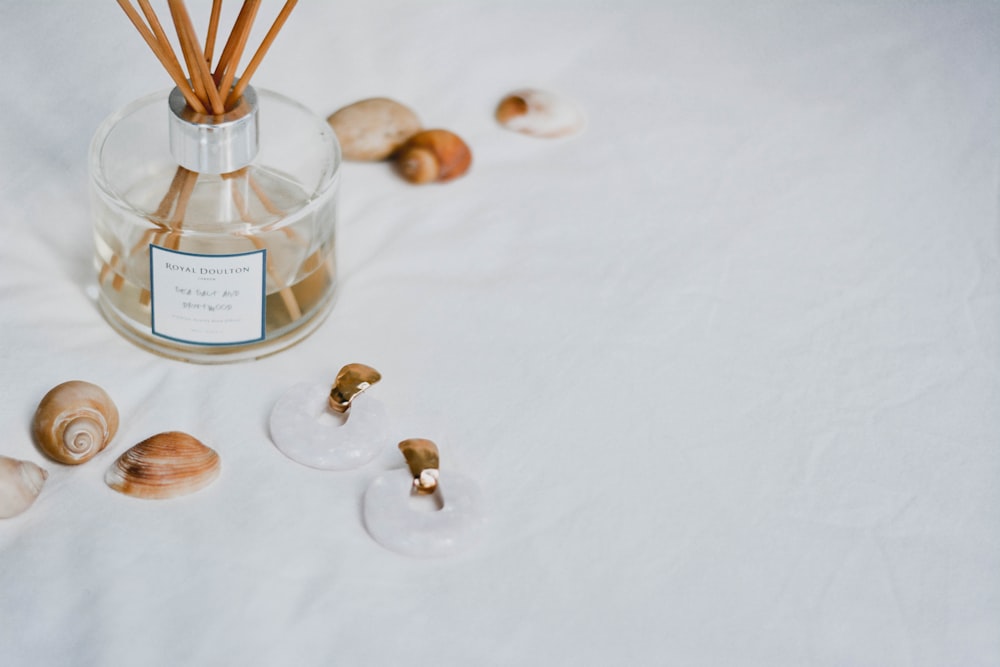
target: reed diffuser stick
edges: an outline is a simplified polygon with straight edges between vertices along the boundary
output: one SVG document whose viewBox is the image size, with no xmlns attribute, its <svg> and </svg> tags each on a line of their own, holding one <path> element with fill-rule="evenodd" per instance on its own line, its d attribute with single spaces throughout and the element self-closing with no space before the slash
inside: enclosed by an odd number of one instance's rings
<svg viewBox="0 0 1000 667">
<path fill-rule="evenodd" d="M 247 42 L 253 23 L 255 17 L 260 4 L 260 0 L 247 0 L 250 6 L 246 20 L 239 27 L 237 37 L 237 41 L 231 54 L 219 86 L 219 91 L 229 91 L 233 84 L 238 64 L 241 58 Z M 233 33 L 237 33 L 236 28 Z"/>
<path fill-rule="evenodd" d="M 197 97 L 189 86 L 178 63 L 172 62 L 157 39 L 145 24 L 142 19 L 128 0 L 116 0 L 144 40 L 167 71 L 180 91 L 184 96 L 187 103 L 196 111 L 200 113 L 206 113 L 206 108 Z"/>
<path fill-rule="evenodd" d="M 205 90 L 209 104 L 214 114 L 221 115 L 225 110 L 224 105 L 203 55 L 203 51 L 199 45 L 197 36 L 189 15 L 183 3 L 178 0 L 169 0 L 169 5 L 181 43 L 186 46 L 185 53 L 189 55 L 188 66 L 192 76 Z"/>
<path fill-rule="evenodd" d="M 249 15 L 251 7 L 250 0 L 244 0 L 233 26 L 227 39 L 214 71 L 213 76 L 217 84 L 221 83 L 226 67 L 230 60 L 243 25 Z"/>
<path fill-rule="evenodd" d="M 221 12 L 222 0 L 213 0 L 206 40 L 204 58 L 210 69 L 213 58 L 213 54 L 220 16 Z"/>
<path fill-rule="evenodd" d="M 167 36 L 155 12 L 152 8 L 148 0 L 138 0 L 139 5 L 147 21 L 163 52 L 168 58 L 172 68 L 177 72 L 183 73 L 179 62 Z"/>
<path fill-rule="evenodd" d="M 204 57 L 200 50 L 196 51 L 183 25 L 176 0 L 169 0 L 168 4 L 180 44 L 181 50 L 195 94 L 205 106 L 209 106 L 206 86 L 206 82 L 201 79 L 198 63 Z M 210 82 L 208 87 L 214 87 Z"/>
<path fill-rule="evenodd" d="M 271 27 L 266 34 L 264 39 L 258 48 L 236 86 L 232 90 L 226 100 L 227 105 L 233 104 L 242 94 L 256 70 L 265 55 L 296 4 L 298 0 L 287 0 Z"/>
</svg>

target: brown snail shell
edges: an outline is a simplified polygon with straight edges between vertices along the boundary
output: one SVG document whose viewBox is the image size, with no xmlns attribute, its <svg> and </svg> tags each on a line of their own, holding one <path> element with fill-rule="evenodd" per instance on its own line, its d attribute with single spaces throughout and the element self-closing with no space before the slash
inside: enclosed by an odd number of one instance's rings
<svg viewBox="0 0 1000 667">
<path fill-rule="evenodd" d="M 433 129 L 419 132 L 408 139 L 397 152 L 395 158 L 395 165 L 400 174 L 411 183 L 420 184 L 432 182 L 446 182 L 462 176 L 468 170 L 472 158 L 470 149 L 458 135 L 443 129 Z"/>
<path fill-rule="evenodd" d="M 182 432 L 171 431 L 158 434 L 144 440 L 123 453 L 108 470 L 104 481 L 113 489 L 124 494 L 147 499 L 165 499 L 193 493 L 208 485 L 218 477 L 220 470 L 220 460 L 217 453 L 192 436 Z"/>
<path fill-rule="evenodd" d="M 39 494 L 48 475 L 46 471 L 33 463 L 15 459 L 0 455 L 0 519 L 10 518 L 19 514 L 31 506 Z"/>
<path fill-rule="evenodd" d="M 583 130 L 586 123 L 584 114 L 574 102 L 565 96 L 549 91 L 530 88 L 525 88 L 508 93 L 498 104 L 495 114 L 497 121 L 506 128 L 525 134 L 549 138 L 570 136 Z"/>
<path fill-rule="evenodd" d="M 421 123 L 414 111 L 400 103 L 389 98 L 379 97 L 361 100 L 340 109 L 329 116 L 327 120 L 337 136 L 345 160 L 356 161 L 376 161 L 386 159 L 407 139 L 421 129 Z"/>
<path fill-rule="evenodd" d="M 118 428 L 119 418 L 117 407 L 105 391 L 98 386 L 87 382 L 74 380 L 62 383 L 53 388 L 44 396 L 35 412 L 32 424 L 33 435 L 39 447 L 46 455 L 59 462 L 69 464 L 80 464 L 90 459 L 105 448 L 113 438 Z"/>
</svg>

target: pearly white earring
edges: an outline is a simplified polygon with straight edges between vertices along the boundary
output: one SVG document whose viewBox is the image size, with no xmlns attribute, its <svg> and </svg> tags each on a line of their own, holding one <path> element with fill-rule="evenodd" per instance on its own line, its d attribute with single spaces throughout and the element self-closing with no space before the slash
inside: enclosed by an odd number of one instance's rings
<svg viewBox="0 0 1000 667">
<path fill-rule="evenodd" d="M 445 475 L 440 474 L 438 449 L 432 441 L 424 439 L 408 439 L 398 444 L 410 469 L 391 470 L 372 481 L 364 496 L 364 521 L 369 534 L 384 547 L 404 555 L 418 557 L 448 556 L 468 549 L 480 539 L 485 524 L 482 496 L 479 486 L 472 479 L 450 471 Z M 426 501 L 423 508 L 418 504 L 421 500 Z"/>
<path fill-rule="evenodd" d="M 373 368 L 362 364 L 348 364 L 341 369 L 331 390 L 326 385 L 305 383 L 294 386 L 277 401 L 270 415 L 270 430 L 272 441 L 281 452 L 293 460 L 310 467 L 328 470 L 344 470 L 360 467 L 374 458 L 384 447 L 388 438 L 387 412 L 381 401 L 362 393 L 381 379 L 380 373 Z"/>
</svg>

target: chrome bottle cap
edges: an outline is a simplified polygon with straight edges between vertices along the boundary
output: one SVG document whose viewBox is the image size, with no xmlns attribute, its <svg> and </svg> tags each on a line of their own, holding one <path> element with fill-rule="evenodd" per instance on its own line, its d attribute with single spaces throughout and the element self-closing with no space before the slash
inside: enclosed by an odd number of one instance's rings
<svg viewBox="0 0 1000 667">
<path fill-rule="evenodd" d="M 221 115 L 198 113 L 189 107 L 179 89 L 174 88 L 169 95 L 169 137 L 171 154 L 179 165 L 189 170 L 206 174 L 220 174 L 233 172 L 251 164 L 258 151 L 258 102 L 256 92 L 251 86 L 247 86 L 238 104 L 231 110 Z"/>
</svg>

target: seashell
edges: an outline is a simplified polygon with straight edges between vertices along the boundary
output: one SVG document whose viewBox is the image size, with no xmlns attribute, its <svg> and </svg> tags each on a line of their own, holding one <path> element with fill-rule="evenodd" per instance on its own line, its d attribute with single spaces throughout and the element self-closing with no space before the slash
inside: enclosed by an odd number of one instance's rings
<svg viewBox="0 0 1000 667">
<path fill-rule="evenodd" d="M 0 456 L 0 519 L 8 518 L 18 515 L 32 505 L 39 494 L 48 475 L 47 471 L 33 463 L 2 456 Z"/>
<path fill-rule="evenodd" d="M 395 158 L 395 165 L 400 174 L 411 183 L 420 184 L 436 181 L 445 182 L 460 177 L 468 170 L 472 160 L 471 152 L 465 142 L 452 132 L 441 129 L 433 129 L 419 132 L 408 139 L 399 149 Z"/>
<path fill-rule="evenodd" d="M 379 97 L 362 100 L 344 107 L 330 115 L 327 120 L 333 129 L 340 143 L 344 159 L 355 161 L 376 161 L 386 159 L 407 139 L 421 129 L 420 120 L 411 109 L 392 99 Z"/>
<path fill-rule="evenodd" d="M 107 446 L 116 433 L 119 422 L 118 410 L 108 394 L 99 386 L 83 381 L 68 381 L 53 388 L 44 396 L 35 412 L 32 424 L 32 430 L 36 443 L 45 454 L 59 462 L 69 464 L 80 464 L 90 459 Z"/>
<path fill-rule="evenodd" d="M 568 98 L 556 93 L 536 89 L 526 88 L 511 92 L 502 99 L 497 108 L 495 114 L 497 121 L 506 128 L 526 134 L 541 137 L 563 137 L 572 135 L 582 131 L 586 123 L 585 116 L 577 104 Z"/>
<path fill-rule="evenodd" d="M 155 435 L 137 444 L 122 454 L 106 472 L 105 481 L 111 488 L 124 494 L 142 498 L 163 499 L 194 493 L 213 482 L 220 473 L 220 460 L 218 454 L 195 438 L 185 433 L 172 431 Z"/>
</svg>

